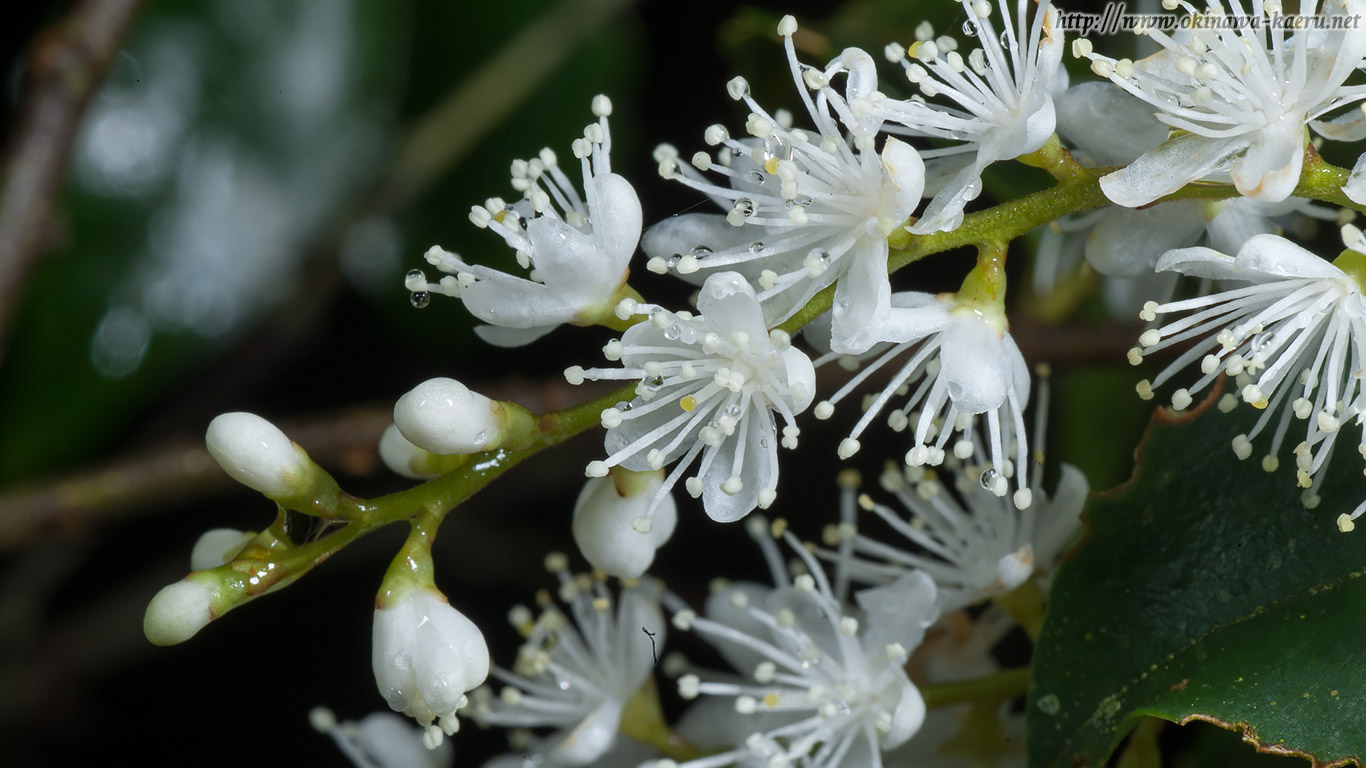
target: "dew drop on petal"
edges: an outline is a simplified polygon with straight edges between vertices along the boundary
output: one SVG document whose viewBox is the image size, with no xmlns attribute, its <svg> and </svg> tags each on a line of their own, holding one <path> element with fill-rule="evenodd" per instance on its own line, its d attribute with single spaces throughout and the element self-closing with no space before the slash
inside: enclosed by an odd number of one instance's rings
<svg viewBox="0 0 1366 768">
<path fill-rule="evenodd" d="M 985 490 L 992 490 L 996 478 L 998 473 L 993 469 L 986 469 L 981 475 L 979 479 L 980 486 Z"/>
<path fill-rule="evenodd" d="M 971 20 L 963 21 L 962 30 L 963 34 L 969 37 L 976 37 L 978 33 L 977 25 Z"/>
<path fill-rule="evenodd" d="M 410 297 L 410 304 L 414 307 L 420 309 L 424 308 L 430 304 L 431 298 L 430 293 L 425 291 L 413 292 Z"/>
</svg>

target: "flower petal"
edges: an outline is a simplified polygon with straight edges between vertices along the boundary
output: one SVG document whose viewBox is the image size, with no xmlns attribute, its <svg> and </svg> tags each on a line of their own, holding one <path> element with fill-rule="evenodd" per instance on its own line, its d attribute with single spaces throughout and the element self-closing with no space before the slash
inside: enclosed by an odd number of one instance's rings
<svg viewBox="0 0 1366 768">
<path fill-rule="evenodd" d="M 885 141 L 881 157 L 886 174 L 897 190 L 892 198 L 895 202 L 895 208 L 884 215 L 898 223 L 903 222 L 912 214 L 921 201 L 924 192 L 926 172 L 925 164 L 917 151 L 908 144 L 889 136 Z"/>
<path fill-rule="evenodd" d="M 563 323 L 572 320 L 579 308 L 569 295 L 557 291 L 544 284 L 509 275 L 503 275 L 480 280 L 461 290 L 460 297 L 469 312 L 479 319 L 496 326 L 524 329 Z"/>
<path fill-rule="evenodd" d="M 1235 256 L 1235 268 L 1239 278 L 1261 282 L 1289 278 L 1305 278 L 1335 280 L 1349 280 L 1342 271 L 1328 261 L 1284 238 L 1274 235 L 1266 234 L 1250 237 Z"/>
<path fill-rule="evenodd" d="M 1342 187 L 1342 192 L 1351 200 L 1360 205 L 1366 205 L 1366 152 L 1357 158 L 1348 180 Z M 1363 115 L 1363 122 L 1366 123 L 1366 115 Z"/>
<path fill-rule="evenodd" d="M 1095 165 L 1122 165 L 1130 163 L 1144 153 L 1166 141 L 1170 129 L 1157 119 L 1151 106 L 1107 81 L 1092 81 L 1073 86 L 1055 100 L 1057 112 L 1058 133 L 1078 150 L 1077 154 Z"/>
<path fill-rule="evenodd" d="M 1004 351 L 1001 333 L 974 314 L 962 313 L 952 316 L 942 333 L 942 344 L 940 350 L 941 369 L 940 374 L 947 386 L 949 395 L 958 411 L 975 415 L 996 409 L 1005 401 L 1007 390 L 1015 382 L 1011 363 Z"/>
<path fill-rule="evenodd" d="M 926 337 L 943 329 L 949 322 L 948 304 L 939 300 L 935 295 L 921 292 L 899 292 L 891 297 L 891 308 L 883 335 L 884 340 L 897 343 L 907 342 Z"/>
<path fill-rule="evenodd" d="M 844 354 L 861 354 L 882 339 L 883 326 L 887 323 L 890 315 L 891 288 L 887 272 L 888 246 L 886 240 L 864 235 L 840 259 L 849 264 L 838 282 L 833 302 L 831 347 L 833 351 Z"/>
<path fill-rule="evenodd" d="M 1085 254 L 1090 265 L 1102 274 L 1119 277 L 1133 277 L 1150 273 L 1160 256 L 1166 251 L 1194 244 L 1203 232 L 1205 224 L 1197 202 L 1177 201 L 1145 209 L 1108 208 L 1087 238 Z"/>
<path fill-rule="evenodd" d="M 1289 197 L 1298 182 L 1303 162 L 1303 121 L 1298 115 L 1286 115 L 1257 132 L 1246 153 L 1232 165 L 1230 174 L 1238 191 L 1246 197 L 1265 202 L 1279 202 Z"/>
<path fill-rule="evenodd" d="M 1145 153 L 1127 167 L 1101 178 L 1100 185 L 1107 198 L 1117 204 L 1129 207 L 1145 205 L 1177 190 L 1186 184 L 1228 167 L 1237 155 L 1246 149 L 1250 142 L 1246 136 L 1218 139 L 1213 139 L 1193 134 L 1187 134 L 1172 139 Z"/>
<path fill-rule="evenodd" d="M 615 172 L 593 178 L 592 183 L 596 194 L 595 205 L 591 212 L 593 233 L 600 243 L 602 251 L 600 257 L 605 262 L 601 272 L 609 277 L 623 273 L 641 237 L 642 211 L 638 197 L 631 184 Z"/>
<path fill-rule="evenodd" d="M 532 326 L 527 328 L 516 328 L 487 325 L 478 326 L 474 329 L 476 334 L 485 342 L 494 346 L 509 348 L 521 346 L 532 343 L 557 328 L 559 324 L 549 325 Z"/>
<path fill-rule="evenodd" d="M 715 457 L 702 478 L 703 488 L 702 501 L 706 514 L 718 522 L 733 522 L 746 516 L 758 506 L 759 495 L 763 489 L 776 489 L 779 469 L 777 457 L 777 437 L 766 406 L 754 406 L 740 418 L 746 423 L 743 444 L 738 434 L 727 439 L 716 449 Z M 732 476 L 735 451 L 743 451 L 743 464 L 740 476 L 742 483 L 742 489 L 733 495 L 725 492 L 721 486 Z"/>
<path fill-rule="evenodd" d="M 666 218 L 645 230 L 641 239 L 642 250 L 648 258 L 660 257 L 666 259 L 674 255 L 688 254 L 694 247 L 701 245 L 716 251 L 748 245 L 756 239 L 756 228 L 750 226 L 736 227 L 730 225 L 723 214 L 703 213 L 687 213 Z"/>
</svg>

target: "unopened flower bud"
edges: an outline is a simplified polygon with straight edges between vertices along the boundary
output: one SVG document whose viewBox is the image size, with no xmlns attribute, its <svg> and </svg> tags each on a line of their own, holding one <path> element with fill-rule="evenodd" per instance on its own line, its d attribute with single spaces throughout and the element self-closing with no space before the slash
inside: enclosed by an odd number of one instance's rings
<svg viewBox="0 0 1366 768">
<path fill-rule="evenodd" d="M 255 537 L 256 533 L 227 528 L 219 528 L 207 531 L 200 536 L 193 547 L 190 558 L 191 570 L 199 571 L 217 567 L 230 561 Z"/>
<path fill-rule="evenodd" d="M 497 402 L 470 390 L 459 382 L 448 378 L 434 378 L 420 384 L 399 399 L 394 407 L 394 420 L 401 435 L 418 448 L 440 455 L 470 454 L 507 445 L 511 434 L 527 430 L 534 422 L 529 413 L 510 403 Z"/>
<path fill-rule="evenodd" d="M 438 476 L 443 471 L 437 465 L 442 460 L 449 460 L 418 447 L 406 439 L 395 424 L 391 424 L 382 434 L 378 448 L 379 455 L 385 466 L 395 473 L 407 478 L 420 480 Z"/>
<path fill-rule="evenodd" d="M 206 434 L 207 449 L 220 466 L 235 480 L 273 499 L 285 497 L 298 493 L 311 477 L 313 466 L 305 452 L 291 441 L 282 431 L 261 416 L 243 412 L 222 413 L 211 421 Z"/>
<path fill-rule="evenodd" d="M 144 634 L 154 645 L 167 646 L 178 644 L 190 638 L 211 621 L 213 617 L 211 606 L 213 595 L 212 588 L 203 582 L 187 579 L 163 587 L 150 601 L 144 616 Z"/>
<path fill-rule="evenodd" d="M 573 513 L 572 532 L 581 552 L 592 566 L 610 575 L 622 578 L 637 578 L 644 574 L 654 560 L 656 550 L 670 538 L 676 523 L 676 505 L 671 495 L 664 494 L 650 514 L 650 507 L 655 504 L 663 478 L 663 470 L 639 472 L 613 467 L 607 476 L 590 478 L 579 495 Z"/>
<path fill-rule="evenodd" d="M 374 618 L 372 664 L 379 691 L 391 708 L 409 715 L 425 726 L 438 721 L 442 728 L 454 732 L 456 711 L 465 704 L 465 693 L 483 683 L 489 672 L 489 652 L 481 632 L 471 621 L 449 604 L 437 589 L 410 585 L 405 588 L 383 591 Z"/>
</svg>

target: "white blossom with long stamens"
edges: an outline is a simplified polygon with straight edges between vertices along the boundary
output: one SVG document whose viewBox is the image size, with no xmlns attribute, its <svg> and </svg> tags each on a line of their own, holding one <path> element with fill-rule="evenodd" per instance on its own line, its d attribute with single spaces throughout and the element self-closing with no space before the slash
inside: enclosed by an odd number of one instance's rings
<svg viewBox="0 0 1366 768">
<path fill-rule="evenodd" d="M 656 596 L 659 587 L 652 582 L 624 584 L 616 601 L 602 579 L 568 573 L 566 557 L 552 553 L 546 564 L 560 578 L 559 597 L 567 605 L 569 617 L 552 603 L 548 592 L 538 596 L 543 611 L 536 619 L 526 606 L 516 606 L 508 618 L 526 639 L 511 670 L 495 667 L 490 675 L 506 685 L 495 698 L 486 687 L 472 694 L 471 714 L 478 724 L 517 729 L 554 728 L 554 732 L 524 749 L 542 756 L 551 766 L 592 766 L 616 745 L 622 712 L 653 671 L 656 647 L 662 647 L 668 631 Z"/>
<path fill-rule="evenodd" d="M 564 323 L 589 324 L 609 315 L 626 288 L 627 266 L 640 238 L 643 211 L 631 183 L 611 171 L 610 100 L 600 95 L 593 100 L 593 110 L 599 117 L 572 146 L 581 163 L 584 192 L 582 198 L 550 149 L 543 149 L 537 158 L 512 163 L 512 184 L 526 199 L 510 206 L 496 197 L 472 208 L 470 218 L 476 226 L 493 230 L 516 250 L 518 265 L 530 271 L 528 278 L 513 276 L 485 266 L 468 264 L 455 254 L 434 245 L 426 254 L 427 261 L 448 275 L 431 284 L 420 270 L 410 272 L 405 283 L 419 304 L 432 291 L 461 299 L 469 312 L 490 325 L 475 328 L 483 340 L 502 347 L 528 344 Z"/>
<path fill-rule="evenodd" d="M 982 468 L 956 459 L 946 462 L 947 470 L 938 473 L 924 467 L 888 467 L 879 478 L 883 489 L 894 494 L 905 510 L 903 514 L 848 486 L 843 489 L 842 523 L 828 531 L 827 544 L 848 541 L 854 555 L 847 568 L 853 579 L 875 583 L 890 583 L 913 569 L 926 572 L 937 584 L 941 612 L 950 613 L 990 596 L 1016 588 L 1031 577 L 1049 570 L 1080 523 L 1080 512 L 1088 491 L 1087 481 L 1077 468 L 1063 464 L 1058 486 L 1051 496 L 1043 491 L 1038 461 L 1030 483 L 1032 503 L 1023 511 L 981 486 Z M 899 545 L 855 527 L 855 508 L 875 514 L 905 543 Z"/>
<path fill-rule="evenodd" d="M 860 49 L 847 49 L 823 70 L 798 63 L 792 39 L 797 23 L 788 15 L 780 24 L 789 65 L 813 129 L 795 129 L 787 112 L 769 113 L 755 101 L 742 77 L 729 82 L 730 94 L 751 108 L 746 130 L 751 138 L 735 139 L 719 124 L 706 129 L 707 143 L 721 147 L 716 157 L 702 151 L 694 154 L 690 167 L 682 165 L 670 147 L 660 153 L 662 174 L 704 193 L 729 212 L 722 214 L 690 213 L 667 219 L 646 231 L 642 243 L 652 271 L 702 275 L 717 269 L 736 270 L 760 288 L 759 297 L 769 324 L 781 322 L 806 304 L 816 292 L 838 280 L 834 302 L 835 348 L 854 353 L 872 346 L 875 326 L 885 319 L 890 293 L 887 271 L 888 236 L 904 223 L 920 202 L 925 169 L 915 148 L 889 137 L 878 153 L 874 140 L 881 122 L 869 116 L 871 107 L 880 97 L 873 58 Z M 842 96 L 830 82 L 843 73 L 846 85 Z M 696 169 L 722 176 L 728 183 L 715 183 Z"/>
<path fill-rule="evenodd" d="M 1232 257 L 1204 247 L 1172 250 L 1159 261 L 1158 268 L 1211 279 L 1245 281 L 1247 285 L 1208 296 L 1163 304 L 1149 302 L 1142 317 L 1152 322 L 1160 315 L 1181 315 L 1141 335 L 1140 345 L 1129 352 L 1130 361 L 1138 365 L 1146 355 L 1194 340 L 1193 344 L 1151 381 L 1138 382 L 1138 393 L 1147 400 L 1155 395 L 1152 390 L 1197 361 L 1203 377 L 1172 394 L 1172 408 L 1182 409 L 1223 373 L 1235 379 L 1238 395 L 1226 394 L 1220 409 L 1231 410 L 1240 400 L 1264 411 L 1250 432 L 1234 437 L 1232 448 L 1241 460 L 1252 456 L 1254 439 L 1271 424 L 1272 416 L 1279 413 L 1262 465 L 1268 472 L 1278 469 L 1280 451 L 1294 420 L 1304 421 L 1305 438 L 1294 447 L 1297 483 L 1304 489 L 1305 506 L 1317 507 L 1319 486 L 1339 434 L 1353 421 L 1361 425 L 1366 403 L 1362 380 L 1366 359 L 1366 300 L 1361 289 L 1366 277 L 1366 237 L 1353 225 L 1342 227 L 1347 250 L 1331 263 L 1276 235 L 1255 235 Z M 1345 531 L 1366 509 L 1365 502 L 1338 521 Z M 1357 449 L 1366 457 L 1365 429 Z"/>
<path fill-rule="evenodd" d="M 908 292 L 892 296 L 893 309 L 886 336 L 892 343 L 880 346 L 867 356 L 873 359 L 830 398 L 817 404 L 814 413 L 819 420 L 833 416 L 835 405 L 860 388 L 877 371 L 900 360 L 900 367 L 880 394 L 874 396 L 850 434 L 838 447 L 840 458 L 848 458 L 860 449 L 859 438 L 893 399 L 904 397 L 904 404 L 887 415 L 887 423 L 897 432 L 911 429 L 913 443 L 904 460 L 912 466 L 937 465 L 944 461 L 946 447 L 963 459 L 975 454 L 974 429 L 984 429 L 982 462 L 987 466 L 984 483 L 996 496 L 1006 496 L 1012 476 L 1016 481 L 1015 504 L 1022 509 L 1031 503 L 1024 472 L 1014 470 L 1026 466 L 1027 446 L 1023 418 L 1030 385 L 1028 369 L 998 310 L 958 300 L 955 295 Z M 838 357 L 832 353 L 817 360 L 819 365 Z"/>
<path fill-rule="evenodd" d="M 1005 0 L 997 0 L 1002 22 L 1000 33 L 992 19 L 989 0 L 959 0 L 967 17 L 963 27 L 982 43 L 965 58 L 942 38 L 935 40 L 930 26 L 924 23 L 909 51 L 894 43 L 886 48 L 887 59 L 902 65 L 910 82 L 918 86 L 925 98 L 878 101 L 873 114 L 900 125 L 911 135 L 931 137 L 955 143 L 920 153 L 929 162 L 950 165 L 955 169 L 910 231 L 919 235 L 956 229 L 962 221 L 965 205 L 981 193 L 983 169 L 995 162 L 1021 156 L 1039 150 L 1054 132 L 1056 118 L 1052 97 L 1056 81 L 1065 87 L 1066 73 L 1060 67 L 1064 43 L 1056 8 L 1044 0 L 1029 19 L 1029 0 L 1017 0 L 1013 18 Z M 945 107 L 925 100 L 941 97 L 953 104 Z"/>
<path fill-rule="evenodd" d="M 793 577 L 784 565 L 763 518 L 751 519 L 751 534 L 761 541 L 766 559 L 774 567 L 775 589 L 730 589 L 723 595 L 729 602 L 725 611 L 709 609 L 709 617 L 700 617 L 680 603 L 673 622 L 704 637 L 749 678 L 739 683 L 687 674 L 679 678 L 679 692 L 684 698 L 719 697 L 732 702 L 733 711 L 755 727 L 743 744 L 721 753 L 680 764 L 677 768 L 712 768 L 729 764 L 831 768 L 844 765 L 880 765 L 882 752 L 902 745 L 919 730 L 926 712 L 924 700 L 903 669 L 910 651 L 922 642 L 925 630 L 938 618 L 933 581 L 923 574 L 911 574 L 893 585 L 866 590 L 856 595 L 857 607 L 847 605 L 810 552 L 789 532 L 783 535 L 809 572 Z"/>
<path fill-rule="evenodd" d="M 603 476 L 612 465 L 640 471 L 658 469 L 678 459 L 643 516 L 647 521 L 667 493 L 700 456 L 700 465 L 684 486 L 694 498 L 701 497 L 708 516 L 723 522 L 738 520 L 757 507 L 766 507 L 777 497 L 779 437 L 773 411 L 783 418 L 782 446 L 795 447 L 799 431 L 795 417 L 809 406 L 815 394 L 814 368 L 809 358 L 781 330 L 767 331 L 755 291 L 738 272 L 719 272 L 708 277 L 698 297 L 699 316 L 626 299 L 617 309 L 623 318 L 635 315 L 647 317 L 603 348 L 607 358 L 624 364 L 621 369 L 567 369 L 568 381 L 640 379 L 634 400 L 603 411 L 608 459 L 589 463 L 588 476 Z"/>
<path fill-rule="evenodd" d="M 1091 60 L 1093 71 L 1158 109 L 1157 119 L 1182 132 L 1101 181 L 1102 190 L 1111 201 L 1129 207 L 1143 206 L 1215 171 L 1228 171 L 1239 194 L 1269 203 L 1287 199 L 1300 179 L 1304 155 L 1304 131 L 1307 124 L 1331 137 L 1346 129 L 1336 123 L 1316 120 L 1329 112 L 1366 98 L 1366 87 L 1344 84 L 1366 56 L 1366 28 L 1358 22 L 1366 9 L 1363 0 L 1330 0 L 1320 8 L 1331 28 L 1287 30 L 1288 25 L 1272 23 L 1281 13 L 1279 0 L 1252 0 L 1249 14 L 1241 0 L 1209 0 L 1203 14 L 1189 2 L 1166 0 L 1163 6 L 1192 16 L 1227 17 L 1230 23 L 1202 27 L 1174 37 L 1154 28 L 1147 33 L 1165 49 L 1142 60 L 1115 59 L 1094 52 L 1085 38 L 1074 42 L 1074 53 Z M 1307 0 L 1299 7 L 1300 17 L 1314 17 L 1320 9 L 1317 0 Z"/>
</svg>

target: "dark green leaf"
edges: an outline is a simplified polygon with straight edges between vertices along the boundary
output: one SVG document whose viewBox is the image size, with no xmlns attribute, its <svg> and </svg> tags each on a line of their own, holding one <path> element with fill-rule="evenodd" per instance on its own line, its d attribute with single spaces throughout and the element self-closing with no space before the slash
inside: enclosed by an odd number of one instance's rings
<svg viewBox="0 0 1366 768">
<path fill-rule="evenodd" d="M 1030 766 L 1101 765 L 1143 714 L 1179 722 L 1202 719 L 1240 730 L 1261 750 L 1308 757 L 1320 764 L 1345 764 L 1366 754 L 1366 610 L 1366 579 L 1360 579 L 1365 543 L 1360 532 L 1344 535 L 1335 526 L 1337 515 L 1353 510 L 1366 491 L 1352 434 L 1343 434 L 1317 510 L 1303 508 L 1288 450 L 1276 472 L 1263 472 L 1259 453 L 1240 463 L 1229 446 L 1233 436 L 1247 431 L 1259 414 L 1246 406 L 1226 415 L 1207 405 L 1200 414 L 1177 417 L 1160 410 L 1149 429 L 1134 479 L 1115 491 L 1092 498 L 1084 512 L 1089 536 L 1059 570 L 1051 591 L 1050 611 L 1037 646 L 1028 715 Z M 1264 433 L 1254 446 L 1265 452 L 1270 435 Z M 1295 445 L 1298 421 L 1292 423 L 1287 444 Z"/>
</svg>

